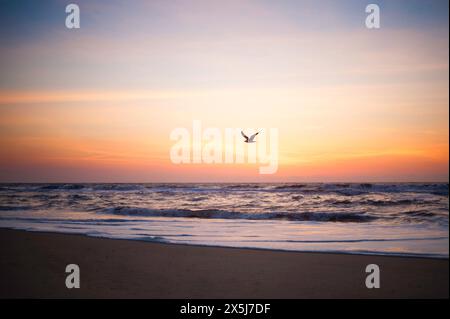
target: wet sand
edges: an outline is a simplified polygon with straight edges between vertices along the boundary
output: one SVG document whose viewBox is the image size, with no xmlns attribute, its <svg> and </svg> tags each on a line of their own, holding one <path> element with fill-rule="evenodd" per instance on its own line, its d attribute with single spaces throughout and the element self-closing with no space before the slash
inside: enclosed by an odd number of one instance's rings
<svg viewBox="0 0 450 319">
<path fill-rule="evenodd" d="M 292 252 L 265 250 L 193 246 L 94 238 L 78 235 L 40 233 L 0 229 L 0 298 L 7 298 L 449 298 L 449 259 L 442 259 Z M 65 285 L 65 267 L 69 264 L 79 264 L 81 275 L 81 288 L 68 290 Z M 381 288 L 368 290 L 365 285 L 365 269 L 368 264 L 377 264 L 381 271 Z"/>
</svg>

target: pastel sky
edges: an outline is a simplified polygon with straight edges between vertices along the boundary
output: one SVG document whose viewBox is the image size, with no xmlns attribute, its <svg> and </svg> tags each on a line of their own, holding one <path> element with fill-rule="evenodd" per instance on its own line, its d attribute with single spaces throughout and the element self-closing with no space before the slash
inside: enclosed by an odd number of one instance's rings
<svg viewBox="0 0 450 319">
<path fill-rule="evenodd" d="M 19 1 L 7 0 L 0 3 L 0 182 L 141 182 L 336 181 L 449 181 L 449 75 L 448 0 L 342 1 L 261 0 L 121 1 L 75 1 L 81 8 L 81 29 L 70 30 L 65 27 L 65 7 L 70 1 Z M 174 128 L 185 127 L 191 130 L 193 120 L 201 120 L 204 127 L 279 128 L 279 169 L 275 175 L 260 175 L 256 164 L 193 164 L 175 165 L 170 161 L 169 152 L 174 142 L 168 138 Z M 365 6 L 375 2 L 381 7 L 381 29 L 365 28 Z"/>
</svg>

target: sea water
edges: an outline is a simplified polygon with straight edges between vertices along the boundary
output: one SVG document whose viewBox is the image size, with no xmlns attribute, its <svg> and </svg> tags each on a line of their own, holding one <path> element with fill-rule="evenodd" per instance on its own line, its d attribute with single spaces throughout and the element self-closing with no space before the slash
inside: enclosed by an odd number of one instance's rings
<svg viewBox="0 0 450 319">
<path fill-rule="evenodd" d="M 294 184 L 0 184 L 0 227 L 36 231 L 83 234 L 89 236 L 183 244 L 307 251 L 416 256 L 449 258 L 448 226 L 449 213 L 448 198 L 449 192 L 447 183 L 298 183 Z"/>
</svg>

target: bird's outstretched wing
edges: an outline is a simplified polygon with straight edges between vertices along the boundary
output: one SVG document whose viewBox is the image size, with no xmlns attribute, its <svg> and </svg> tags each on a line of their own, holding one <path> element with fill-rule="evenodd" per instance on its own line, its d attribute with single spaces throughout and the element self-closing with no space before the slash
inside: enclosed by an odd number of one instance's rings
<svg viewBox="0 0 450 319">
<path fill-rule="evenodd" d="M 258 132 L 252 135 L 251 136 L 249 139 L 250 141 L 254 141 L 252 140 L 260 133 Z"/>
<path fill-rule="evenodd" d="M 246 139 L 247 142 L 249 138 L 248 139 L 248 135 L 247 137 L 243 132 L 244 131 L 241 131 L 241 135 Z"/>
</svg>

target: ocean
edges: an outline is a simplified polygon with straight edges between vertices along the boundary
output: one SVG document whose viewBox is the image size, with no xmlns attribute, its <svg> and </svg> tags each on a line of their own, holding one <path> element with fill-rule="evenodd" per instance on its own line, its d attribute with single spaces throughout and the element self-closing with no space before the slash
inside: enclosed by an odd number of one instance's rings
<svg viewBox="0 0 450 319">
<path fill-rule="evenodd" d="M 154 184 L 69 184 L 0 184 L 0 227 L 33 231 L 71 233 L 97 237 L 195 245 L 203 245 L 303 251 L 415 256 L 449 258 L 449 192 L 448 183 L 328 183 L 220 184 Z"/>
</svg>

